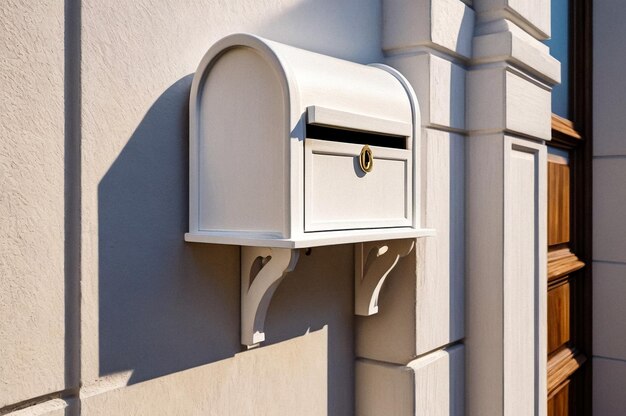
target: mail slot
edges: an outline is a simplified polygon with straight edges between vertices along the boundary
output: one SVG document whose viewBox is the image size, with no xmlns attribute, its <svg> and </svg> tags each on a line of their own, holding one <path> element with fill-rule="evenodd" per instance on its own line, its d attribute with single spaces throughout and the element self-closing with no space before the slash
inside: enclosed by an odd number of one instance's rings
<svg viewBox="0 0 626 416">
<path fill-rule="evenodd" d="M 420 126 L 418 104 L 409 83 L 396 70 L 381 64 L 363 65 L 303 50 L 247 34 L 236 34 L 222 39 L 208 51 L 196 71 L 190 94 L 190 196 L 188 241 L 292 248 L 373 240 L 416 237 L 423 233 L 419 220 L 419 156 Z"/>
</svg>

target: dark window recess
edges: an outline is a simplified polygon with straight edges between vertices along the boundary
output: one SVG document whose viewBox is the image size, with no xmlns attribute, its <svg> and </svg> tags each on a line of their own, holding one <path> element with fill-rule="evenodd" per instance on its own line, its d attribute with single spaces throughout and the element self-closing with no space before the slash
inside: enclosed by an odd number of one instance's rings
<svg viewBox="0 0 626 416">
<path fill-rule="evenodd" d="M 392 148 L 403 149 L 407 149 L 407 137 L 403 136 L 390 135 L 343 129 L 318 125 L 307 124 L 306 129 L 306 138 L 331 141 L 366 145 Z"/>
</svg>

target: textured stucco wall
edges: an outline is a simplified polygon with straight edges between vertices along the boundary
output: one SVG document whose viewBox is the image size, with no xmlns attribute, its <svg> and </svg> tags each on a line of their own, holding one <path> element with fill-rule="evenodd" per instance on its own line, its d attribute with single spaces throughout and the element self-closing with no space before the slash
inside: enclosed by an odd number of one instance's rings
<svg viewBox="0 0 626 416">
<path fill-rule="evenodd" d="M 64 304 L 64 46 L 63 38 L 64 1 L 31 2 L 7 0 L 0 7 L 0 207 L 0 408 L 16 402 L 64 389 L 64 335 L 65 331 Z"/>
</svg>

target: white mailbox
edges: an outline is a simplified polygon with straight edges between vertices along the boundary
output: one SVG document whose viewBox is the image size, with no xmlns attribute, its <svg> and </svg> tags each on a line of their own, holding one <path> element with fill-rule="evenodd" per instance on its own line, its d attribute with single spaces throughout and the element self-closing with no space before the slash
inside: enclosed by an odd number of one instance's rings
<svg viewBox="0 0 626 416">
<path fill-rule="evenodd" d="M 419 157 L 420 123 L 418 104 L 411 86 L 397 71 L 384 65 L 362 65 L 299 49 L 246 34 L 235 34 L 218 41 L 203 58 L 194 77 L 190 99 L 190 192 L 189 231 L 185 236 L 186 241 L 242 245 L 256 248 L 242 253 L 242 279 L 250 279 L 249 271 L 257 258 L 272 258 L 272 267 L 263 267 L 254 280 L 255 284 L 264 271 L 273 275 L 267 282 L 272 285 L 296 264 L 298 248 L 337 244 L 413 238 L 431 233 L 420 228 Z M 253 316 L 250 329 L 242 321 L 242 337 L 247 346 L 262 340 L 262 325 L 263 316 Z M 249 281 L 242 284 L 242 320 L 246 320 L 244 289 L 250 291 Z M 375 313 L 376 305 L 369 303 L 362 314 Z M 252 302 L 258 313 L 260 299 Z M 259 289 L 260 298 L 270 289 Z"/>
</svg>

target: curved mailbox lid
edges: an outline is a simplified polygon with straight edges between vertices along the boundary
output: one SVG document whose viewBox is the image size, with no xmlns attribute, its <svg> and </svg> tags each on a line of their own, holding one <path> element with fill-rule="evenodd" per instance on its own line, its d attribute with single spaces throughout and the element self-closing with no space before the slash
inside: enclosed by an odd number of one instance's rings
<svg viewBox="0 0 626 416">
<path fill-rule="evenodd" d="M 285 90 L 285 96 L 290 112 L 290 131 L 294 129 L 308 106 L 315 106 L 385 120 L 414 124 L 416 113 L 413 101 L 414 95 L 408 83 L 403 83 L 396 71 L 383 65 L 364 65 L 296 48 L 249 34 L 234 34 L 224 38 L 211 47 L 199 65 L 192 84 L 190 102 L 190 116 L 194 117 L 198 102 L 198 94 L 213 64 L 224 54 L 233 48 L 251 48 L 272 66 L 278 75 Z M 359 130 L 368 130 L 365 125 Z"/>
</svg>

